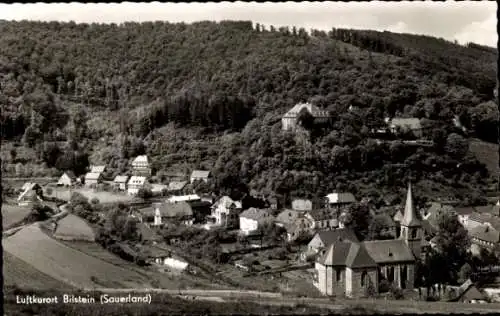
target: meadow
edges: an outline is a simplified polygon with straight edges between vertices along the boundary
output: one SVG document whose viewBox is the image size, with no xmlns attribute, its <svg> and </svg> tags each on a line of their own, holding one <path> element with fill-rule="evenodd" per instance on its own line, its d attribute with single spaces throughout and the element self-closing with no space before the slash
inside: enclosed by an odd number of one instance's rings
<svg viewBox="0 0 500 316">
<path fill-rule="evenodd" d="M 68 214 L 57 222 L 57 227 L 54 233 L 54 237 L 58 239 L 67 240 L 80 240 L 93 242 L 95 239 L 95 234 L 93 230 L 87 222 L 81 218 L 73 214 Z"/>
</svg>

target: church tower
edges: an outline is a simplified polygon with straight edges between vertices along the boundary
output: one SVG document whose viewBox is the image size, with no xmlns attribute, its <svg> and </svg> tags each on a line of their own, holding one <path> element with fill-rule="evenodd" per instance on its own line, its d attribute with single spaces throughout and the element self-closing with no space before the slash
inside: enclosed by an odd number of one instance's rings
<svg viewBox="0 0 500 316">
<path fill-rule="evenodd" d="M 403 239 L 412 251 L 417 260 L 421 258 L 421 251 L 423 236 L 422 222 L 417 216 L 417 214 L 414 208 L 413 201 L 411 186 L 409 182 L 406 201 L 403 217 L 400 224 L 401 226 L 401 230 L 400 239 Z"/>
</svg>

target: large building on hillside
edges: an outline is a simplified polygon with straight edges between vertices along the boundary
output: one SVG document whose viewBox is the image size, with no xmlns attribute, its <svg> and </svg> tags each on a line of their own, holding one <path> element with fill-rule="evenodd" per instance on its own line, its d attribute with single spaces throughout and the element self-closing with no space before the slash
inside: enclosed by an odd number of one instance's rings
<svg viewBox="0 0 500 316">
<path fill-rule="evenodd" d="M 401 232 L 398 239 L 390 240 L 381 240 L 358 242 L 354 240 L 345 238 L 336 240 L 329 245 L 324 245 L 315 264 L 316 276 L 313 284 L 325 295 L 356 297 L 364 296 L 371 289 L 374 293 L 378 293 L 380 281 L 385 279 L 388 283 L 403 289 L 412 289 L 414 285 L 415 269 L 415 262 L 421 258 L 422 249 L 425 245 L 421 220 L 414 208 L 410 183 L 408 190 L 404 213 L 401 223 Z"/>
<path fill-rule="evenodd" d="M 323 123 L 327 122 L 330 116 L 329 112 L 321 109 L 314 105 L 310 103 L 298 103 L 291 109 L 282 117 L 282 129 L 288 131 L 293 130 L 297 127 L 298 119 L 302 112 L 305 111 L 309 113 L 314 119 L 314 123 Z"/>
</svg>

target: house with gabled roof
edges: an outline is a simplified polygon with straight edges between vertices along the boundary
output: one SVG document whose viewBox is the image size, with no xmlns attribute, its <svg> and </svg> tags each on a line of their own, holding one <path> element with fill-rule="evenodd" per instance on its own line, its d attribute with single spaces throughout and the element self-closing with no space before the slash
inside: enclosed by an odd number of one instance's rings
<svg viewBox="0 0 500 316">
<path fill-rule="evenodd" d="M 249 235 L 257 233 L 261 226 L 267 223 L 272 224 L 274 220 L 274 215 L 273 217 L 269 210 L 253 208 L 249 208 L 241 213 L 239 216 L 239 220 L 240 232 L 245 235 Z"/>
<path fill-rule="evenodd" d="M 155 203 L 150 207 L 144 208 L 139 210 L 140 214 L 142 215 L 141 222 L 148 224 L 152 226 L 161 226 L 168 222 L 175 223 L 182 223 L 186 225 L 192 225 L 194 220 L 193 211 L 191 207 L 188 203 L 184 202 L 179 202 L 177 203 Z"/>
<path fill-rule="evenodd" d="M 69 187 L 75 185 L 77 181 L 77 177 L 75 175 L 72 171 L 68 170 L 63 173 L 59 179 L 57 183 L 57 185 Z"/>
<path fill-rule="evenodd" d="M 17 201 L 20 206 L 28 205 L 36 201 L 42 201 L 43 190 L 39 184 L 30 182 L 28 182 L 23 185 L 20 195 L 18 197 Z"/>
<path fill-rule="evenodd" d="M 306 218 L 308 218 L 312 223 L 311 229 L 315 230 L 320 229 L 334 229 L 339 227 L 338 216 L 336 212 L 332 210 L 328 209 L 314 209 L 316 210 L 309 211 L 305 213 Z"/>
<path fill-rule="evenodd" d="M 105 165 L 92 165 L 90 168 L 90 173 L 103 173 L 106 167 Z"/>
<path fill-rule="evenodd" d="M 483 224 L 473 228 L 469 231 L 469 235 L 471 238 L 471 249 L 473 253 L 479 254 L 482 247 L 491 251 L 500 244 L 500 230 L 497 229 L 487 224 Z"/>
<path fill-rule="evenodd" d="M 172 181 L 168 184 L 167 191 L 168 193 L 173 194 L 177 194 L 181 193 L 188 183 L 188 181 Z"/>
<path fill-rule="evenodd" d="M 127 190 L 127 182 L 129 177 L 126 175 L 118 175 L 114 178 L 113 183 L 113 185 L 115 189 L 123 191 Z"/>
<path fill-rule="evenodd" d="M 211 208 L 212 210 L 211 214 L 209 217 L 215 226 L 225 227 L 226 228 L 238 228 L 239 224 L 239 216 L 242 210 L 242 205 L 240 201 L 236 201 L 232 200 L 229 196 L 223 196 L 213 204 Z"/>
<path fill-rule="evenodd" d="M 131 176 L 128 182 L 127 183 L 127 191 L 129 195 L 137 195 L 140 189 L 142 189 L 146 187 L 146 177 L 142 176 Z"/>
<path fill-rule="evenodd" d="M 451 300 L 451 302 L 472 303 L 485 303 L 488 301 L 488 297 L 483 292 L 479 290 L 473 282 L 469 278 L 457 289 L 457 293 L 456 297 Z"/>
<path fill-rule="evenodd" d="M 172 196 L 167 199 L 167 201 L 171 203 L 184 202 L 192 202 L 201 201 L 201 197 L 199 195 L 195 194 L 188 194 L 190 195 Z"/>
<path fill-rule="evenodd" d="M 326 207 L 339 207 L 348 205 L 356 202 L 356 200 L 353 194 L 348 192 L 344 193 L 333 192 L 325 196 Z"/>
<path fill-rule="evenodd" d="M 149 177 L 151 174 L 151 170 L 149 161 L 147 155 L 139 155 L 133 160 L 131 164 L 132 166 L 132 171 L 134 175 L 141 176 Z"/>
<path fill-rule="evenodd" d="M 100 173 L 94 172 L 90 172 L 86 174 L 84 179 L 85 183 L 84 183 L 86 187 L 95 187 L 100 183 L 102 182 L 102 174 Z"/>
<path fill-rule="evenodd" d="M 313 204 L 311 200 L 307 199 L 294 199 L 291 205 L 293 210 L 300 211 L 309 211 L 313 210 Z"/>
<path fill-rule="evenodd" d="M 294 130 L 297 126 L 298 120 L 302 112 L 308 112 L 313 118 L 315 123 L 322 123 L 327 122 L 330 117 L 330 113 L 316 106 L 311 103 L 298 103 L 291 109 L 282 117 L 282 129 L 286 131 Z"/>
<path fill-rule="evenodd" d="M 210 171 L 200 170 L 193 170 L 190 177 L 190 183 L 192 183 L 196 181 L 203 181 L 207 183 L 209 180 L 211 176 L 211 172 Z"/>
</svg>

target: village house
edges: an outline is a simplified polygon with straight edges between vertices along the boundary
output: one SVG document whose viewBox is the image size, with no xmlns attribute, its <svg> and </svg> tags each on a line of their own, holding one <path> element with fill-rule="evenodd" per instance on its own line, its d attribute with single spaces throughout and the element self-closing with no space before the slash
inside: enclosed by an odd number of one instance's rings
<svg viewBox="0 0 500 316">
<path fill-rule="evenodd" d="M 169 194 L 178 195 L 176 194 L 181 194 L 183 189 L 185 188 L 188 182 L 186 181 L 173 181 L 168 184 L 167 191 Z"/>
<path fill-rule="evenodd" d="M 333 209 L 340 209 L 348 205 L 356 202 L 356 200 L 353 194 L 351 193 L 334 193 L 336 192 L 326 195 L 325 200 L 325 207 Z"/>
<path fill-rule="evenodd" d="M 274 217 L 270 213 L 269 211 L 262 209 L 253 208 L 249 208 L 241 213 L 239 217 L 240 222 L 239 226 L 240 228 L 240 232 L 244 235 L 249 235 L 256 234 L 261 226 L 267 223 L 271 223 L 274 221 Z"/>
<path fill-rule="evenodd" d="M 157 227 L 163 226 L 166 223 L 181 223 L 185 225 L 192 225 L 194 217 L 192 208 L 188 203 L 184 202 L 179 202 L 177 203 L 155 203 L 150 207 L 139 210 L 140 214 L 142 215 L 141 222 Z"/>
<path fill-rule="evenodd" d="M 242 205 L 240 201 L 236 201 L 232 200 L 229 196 L 223 196 L 217 201 L 212 206 L 212 211 L 209 217 L 210 223 L 215 225 L 227 228 L 238 228 L 239 224 L 239 216 L 242 210 Z"/>
<path fill-rule="evenodd" d="M 100 173 L 94 172 L 90 172 L 85 175 L 85 180 L 84 178 L 85 183 L 84 183 L 86 187 L 93 187 L 93 188 L 97 187 L 98 184 L 102 182 L 102 174 Z"/>
<path fill-rule="evenodd" d="M 353 230 L 346 228 L 341 229 L 325 230 L 317 232 L 307 246 L 307 250 L 301 254 L 301 259 L 305 261 L 308 257 L 317 255 L 319 253 L 324 250 L 332 244 L 337 241 L 348 241 L 356 243 L 359 243 L 359 241 L 355 234 Z"/>
<path fill-rule="evenodd" d="M 421 138 L 423 134 L 420 119 L 416 118 L 386 118 L 385 120 L 391 133 L 396 134 L 399 132 L 412 132 L 417 138 Z"/>
<path fill-rule="evenodd" d="M 57 185 L 61 186 L 65 186 L 67 187 L 75 185 L 77 182 L 77 178 L 73 172 L 71 171 L 67 171 L 62 174 L 57 183 Z"/>
<path fill-rule="evenodd" d="M 483 224 L 473 228 L 469 231 L 469 235 L 471 239 L 471 249 L 472 253 L 476 254 L 480 254 L 480 249 L 483 248 L 493 251 L 500 243 L 500 230 L 497 229 L 488 224 Z"/>
<path fill-rule="evenodd" d="M 147 177 L 151 176 L 151 170 L 147 155 L 139 155 L 133 160 L 131 164 L 132 166 L 132 171 L 134 175 Z"/>
<path fill-rule="evenodd" d="M 294 199 L 292 202 L 291 207 L 292 205 L 292 210 L 299 211 L 312 211 L 313 209 L 313 204 L 311 200 L 305 199 Z"/>
<path fill-rule="evenodd" d="M 292 241 L 296 240 L 302 237 L 306 237 L 312 235 L 312 221 L 305 216 L 306 212 L 304 211 L 291 210 L 287 209 L 278 214 L 275 221 L 275 225 L 282 227 L 286 230 L 287 234 L 287 240 Z"/>
<path fill-rule="evenodd" d="M 311 229 L 315 230 L 320 229 L 334 229 L 339 226 L 338 219 L 336 212 L 329 209 L 320 209 L 316 210 L 309 211 L 305 213 L 305 217 L 311 221 L 312 223 Z"/>
<path fill-rule="evenodd" d="M 423 231 L 418 213 L 414 211 L 411 184 L 409 184 L 403 217 L 401 221 L 401 233 L 398 239 L 367 241 L 360 243 L 347 240 L 336 241 L 320 252 L 315 265 L 316 272 L 314 284 L 324 295 L 344 295 L 352 297 L 364 296 L 370 288 L 374 293 L 378 293 L 379 282 L 384 279 L 391 284 L 403 289 L 412 289 L 414 285 L 415 261 L 421 258 L 423 241 Z"/>
<path fill-rule="evenodd" d="M 104 165 L 92 165 L 90 168 L 90 173 L 103 173 L 105 170 L 106 166 Z"/>
<path fill-rule="evenodd" d="M 26 182 L 21 189 L 21 192 L 17 199 L 18 205 L 23 206 L 28 205 L 34 202 L 35 201 L 42 201 L 41 196 L 43 196 L 43 191 L 40 185 L 36 183 Z"/>
<path fill-rule="evenodd" d="M 199 195 L 195 194 L 189 194 L 191 195 L 173 196 L 170 197 L 166 200 L 171 203 L 184 202 L 190 202 L 201 201 L 201 197 Z"/>
<path fill-rule="evenodd" d="M 492 213 L 479 213 L 475 212 L 470 215 L 467 222 L 467 226 L 465 226 L 466 229 L 470 231 L 476 227 L 486 224 L 498 230 L 500 230 L 500 218 L 491 214 Z"/>
<path fill-rule="evenodd" d="M 458 217 L 459 222 L 465 227 L 468 227 L 469 223 L 468 222 L 471 215 L 476 212 L 474 208 L 470 207 L 455 207 L 455 211 Z"/>
<path fill-rule="evenodd" d="M 324 123 L 328 121 L 330 117 L 330 113 L 327 111 L 321 109 L 314 105 L 310 103 L 298 103 L 291 109 L 282 117 L 282 129 L 286 131 L 291 131 L 295 130 L 297 126 L 298 119 L 303 111 L 308 112 L 313 118 L 315 124 Z"/>
<path fill-rule="evenodd" d="M 113 187 L 117 190 L 125 191 L 127 190 L 127 186 L 128 176 L 124 175 L 118 175 L 114 178 L 113 183 Z"/>
<path fill-rule="evenodd" d="M 211 175 L 210 171 L 198 170 L 193 170 L 190 177 L 190 183 L 192 183 L 196 181 L 204 181 L 206 184 L 210 179 Z"/>
<path fill-rule="evenodd" d="M 127 191 L 129 195 L 137 195 L 140 189 L 146 188 L 146 177 L 142 176 L 131 176 L 127 184 Z"/>
</svg>

